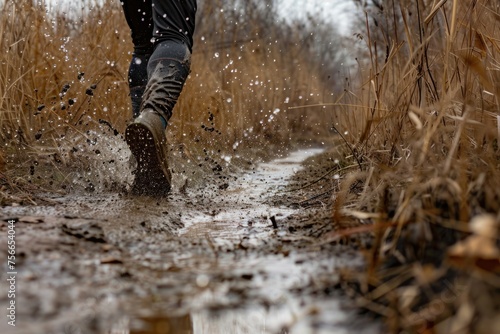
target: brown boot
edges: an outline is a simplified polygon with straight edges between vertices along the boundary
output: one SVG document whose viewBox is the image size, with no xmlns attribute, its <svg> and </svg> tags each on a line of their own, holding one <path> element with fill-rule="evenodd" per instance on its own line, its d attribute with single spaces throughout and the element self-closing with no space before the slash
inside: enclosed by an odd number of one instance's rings
<svg viewBox="0 0 500 334">
<path fill-rule="evenodd" d="M 166 151 L 167 147 L 166 142 L 165 129 L 161 117 L 155 112 L 151 110 L 144 110 L 127 128 L 125 134 L 125 138 L 128 145 L 137 162 L 137 168 L 135 172 L 135 178 L 131 193 L 143 195 L 158 196 L 163 196 L 167 195 L 171 187 L 171 175 L 168 168 Z"/>
</svg>

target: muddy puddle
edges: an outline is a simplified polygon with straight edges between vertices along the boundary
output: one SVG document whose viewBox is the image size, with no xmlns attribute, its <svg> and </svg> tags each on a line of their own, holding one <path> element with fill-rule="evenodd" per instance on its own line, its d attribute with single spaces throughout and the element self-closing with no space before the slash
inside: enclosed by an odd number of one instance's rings
<svg viewBox="0 0 500 334">
<path fill-rule="evenodd" d="M 227 187 L 211 192 L 175 189 L 167 199 L 154 199 L 114 193 L 75 194 L 64 196 L 47 194 L 48 205 L 27 207 L 3 207 L 1 220 L 16 219 L 16 240 L 18 256 L 16 328 L 9 326 L 5 320 L 0 323 L 0 333 L 110 333 L 115 334 L 198 333 L 379 333 L 381 327 L 377 322 L 356 312 L 336 288 L 340 267 L 363 265 L 360 256 L 351 249 L 321 246 L 289 225 L 301 211 L 287 203 L 274 200 L 306 158 L 319 154 L 322 150 L 310 149 L 295 152 L 285 158 L 262 164 L 234 177 Z M 0 297 L 0 308 L 5 310 L 8 301 L 4 292 Z M 6 257 L 6 239 L 2 238 L 0 246 Z M 6 282 L 2 279 L 1 290 L 6 291 Z M 3 223 L 2 236 L 7 229 Z"/>
</svg>

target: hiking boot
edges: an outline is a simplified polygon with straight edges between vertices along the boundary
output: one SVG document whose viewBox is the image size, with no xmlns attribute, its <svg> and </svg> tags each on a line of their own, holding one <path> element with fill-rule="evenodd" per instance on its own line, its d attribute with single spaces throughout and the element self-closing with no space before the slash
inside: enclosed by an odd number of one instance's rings
<svg viewBox="0 0 500 334">
<path fill-rule="evenodd" d="M 166 140 L 164 122 L 159 114 L 151 110 L 144 110 L 127 128 L 125 132 L 125 138 L 128 145 L 137 162 L 137 169 L 134 171 L 135 177 L 132 189 L 133 194 L 156 196 L 163 196 L 167 195 L 171 187 L 171 175 L 167 163 Z"/>
</svg>

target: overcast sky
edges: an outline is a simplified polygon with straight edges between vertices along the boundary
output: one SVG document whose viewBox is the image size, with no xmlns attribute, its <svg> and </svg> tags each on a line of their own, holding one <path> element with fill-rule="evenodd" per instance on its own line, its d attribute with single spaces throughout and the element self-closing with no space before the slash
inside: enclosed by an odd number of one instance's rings
<svg viewBox="0 0 500 334">
<path fill-rule="evenodd" d="M 298 17 L 306 15 L 306 14 L 317 15 L 331 22 L 336 22 L 338 25 L 339 32 L 346 34 L 351 34 L 351 29 L 349 24 L 351 15 L 356 9 L 353 0 L 279 0 L 281 11 L 285 17 L 287 16 Z"/>
<path fill-rule="evenodd" d="M 317 15 L 327 20 L 336 22 L 338 25 L 339 32 L 345 34 L 351 34 L 351 30 L 349 25 L 350 19 L 349 20 L 350 15 L 355 9 L 354 0 L 275 0 L 278 2 L 280 11 L 283 17 L 299 18 L 308 14 Z M 65 10 L 69 4 L 80 2 L 77 0 L 46 0 L 46 3 L 54 5 L 60 8 L 65 6 Z M 98 4 L 100 0 L 93 0 Z"/>
</svg>

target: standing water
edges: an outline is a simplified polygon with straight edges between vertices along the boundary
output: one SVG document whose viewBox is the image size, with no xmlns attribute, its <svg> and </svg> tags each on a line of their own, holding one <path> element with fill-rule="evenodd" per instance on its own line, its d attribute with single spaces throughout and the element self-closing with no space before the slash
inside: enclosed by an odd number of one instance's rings
<svg viewBox="0 0 500 334">
<path fill-rule="evenodd" d="M 288 180 L 301 169 L 301 162 L 323 152 L 322 148 L 297 151 L 284 158 L 261 164 L 254 170 L 244 175 L 226 191 L 225 196 L 212 198 L 214 211 L 192 210 L 181 217 L 184 226 L 177 233 L 180 238 L 207 238 L 215 249 L 232 252 L 244 243 L 244 248 L 254 250 L 241 259 L 220 256 L 214 269 L 211 264 L 200 270 L 195 280 L 199 287 L 214 286 L 193 299 L 194 309 L 188 316 L 171 318 L 167 317 L 148 318 L 141 324 L 150 330 L 160 323 L 178 329 L 172 333 L 219 333 L 223 334 L 256 333 L 352 333 L 353 329 L 358 333 L 376 333 L 380 329 L 373 323 L 361 322 L 356 325 L 351 324 L 356 315 L 342 307 L 342 297 L 319 299 L 304 297 L 291 292 L 314 284 L 314 279 L 326 273 L 336 276 L 335 269 L 342 266 L 361 264 L 360 259 L 347 256 L 334 257 L 329 254 L 319 254 L 317 250 L 286 253 L 258 252 L 269 247 L 270 240 L 277 236 L 284 239 L 293 237 L 290 233 L 273 225 L 273 220 L 282 223 L 298 210 L 289 207 L 272 205 L 269 200 L 280 191 L 284 191 Z M 218 312 L 204 306 L 212 303 L 218 304 L 228 299 L 228 287 L 222 282 L 210 282 L 214 272 L 233 272 L 244 279 L 243 289 L 252 294 L 257 301 L 243 307 L 222 307 Z M 133 329 L 122 333 L 134 333 Z M 155 333 L 146 331 L 139 333 Z M 184 325 L 178 326 L 179 321 Z"/>
</svg>

